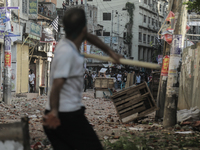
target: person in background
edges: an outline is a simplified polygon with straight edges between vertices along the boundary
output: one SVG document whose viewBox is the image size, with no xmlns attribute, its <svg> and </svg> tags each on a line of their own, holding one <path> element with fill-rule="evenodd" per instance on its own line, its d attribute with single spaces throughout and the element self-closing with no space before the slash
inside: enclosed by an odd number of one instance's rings
<svg viewBox="0 0 200 150">
<path fill-rule="evenodd" d="M 92 76 L 91 71 L 89 71 L 88 78 L 88 88 L 92 88 Z"/>
<path fill-rule="evenodd" d="M 85 71 L 84 78 L 84 91 L 85 93 L 88 85 L 88 75 L 87 71 Z"/>
<path fill-rule="evenodd" d="M 111 76 L 114 80 L 114 87 L 116 91 L 117 88 L 117 82 L 115 72 L 114 74 L 112 71 Z"/>
<path fill-rule="evenodd" d="M 78 0 L 76 0 L 76 5 L 78 5 Z"/>
<path fill-rule="evenodd" d="M 29 81 L 30 89 L 30 93 L 33 93 L 34 91 L 34 86 L 35 74 L 34 74 L 32 69 L 30 69 L 29 74 Z"/>
<path fill-rule="evenodd" d="M 150 84 L 152 80 L 152 72 L 148 77 L 148 85 L 150 88 Z"/>
<path fill-rule="evenodd" d="M 136 76 L 136 85 L 139 85 L 141 82 L 141 77 L 139 71 Z"/>
<path fill-rule="evenodd" d="M 83 0 L 81 0 L 81 4 L 83 4 Z"/>
<path fill-rule="evenodd" d="M 96 73 L 94 71 L 92 74 L 92 88 L 93 88 L 96 75 Z"/>
<path fill-rule="evenodd" d="M 127 80 L 127 72 L 125 70 L 123 77 L 123 82 L 121 88 L 121 89 L 124 88 Z"/>
<path fill-rule="evenodd" d="M 122 80 L 122 75 L 120 70 L 117 76 L 118 86 L 118 88 L 121 88 Z"/>
</svg>

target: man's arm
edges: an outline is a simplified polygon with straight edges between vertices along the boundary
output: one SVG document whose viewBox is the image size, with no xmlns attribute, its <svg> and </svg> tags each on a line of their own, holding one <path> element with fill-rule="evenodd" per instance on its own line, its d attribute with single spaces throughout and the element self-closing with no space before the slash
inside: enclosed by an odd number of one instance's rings
<svg viewBox="0 0 200 150">
<path fill-rule="evenodd" d="M 87 41 L 99 48 L 106 53 L 116 61 L 116 63 L 120 63 L 119 60 L 121 58 L 123 58 L 121 55 L 117 54 L 107 45 L 95 35 L 88 33 L 87 34 L 87 38 L 86 36 Z"/>
<path fill-rule="evenodd" d="M 50 107 L 51 111 L 45 116 L 44 117 L 44 126 L 48 126 L 47 127 L 55 129 L 56 128 L 60 125 L 60 120 L 58 118 L 59 101 L 60 97 L 59 99 L 60 92 L 66 79 L 62 78 L 58 78 L 60 79 L 54 79 L 52 87 L 50 94 Z"/>
</svg>

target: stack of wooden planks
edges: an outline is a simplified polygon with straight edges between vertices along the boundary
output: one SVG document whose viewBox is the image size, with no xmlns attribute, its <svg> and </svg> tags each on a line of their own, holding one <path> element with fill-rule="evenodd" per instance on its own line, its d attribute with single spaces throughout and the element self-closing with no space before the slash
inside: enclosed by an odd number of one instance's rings
<svg viewBox="0 0 200 150">
<path fill-rule="evenodd" d="M 127 79 L 126 83 L 125 88 L 127 88 L 131 86 L 135 83 L 135 72 L 131 73 L 128 73 L 127 78 Z"/>
<path fill-rule="evenodd" d="M 117 111 L 117 113 L 122 123 L 127 123 L 134 120 L 145 116 L 146 115 L 155 111 L 158 109 L 156 105 L 153 97 L 148 87 L 146 82 L 143 83 L 137 86 L 131 86 L 114 94 L 111 98 L 114 104 Z"/>
<path fill-rule="evenodd" d="M 94 97 L 97 98 L 101 98 L 105 96 L 106 94 L 106 96 L 110 96 L 111 94 L 110 95 L 110 90 L 114 88 L 114 80 L 113 78 L 109 78 L 97 77 L 96 79 L 95 77 L 94 86 Z"/>
</svg>

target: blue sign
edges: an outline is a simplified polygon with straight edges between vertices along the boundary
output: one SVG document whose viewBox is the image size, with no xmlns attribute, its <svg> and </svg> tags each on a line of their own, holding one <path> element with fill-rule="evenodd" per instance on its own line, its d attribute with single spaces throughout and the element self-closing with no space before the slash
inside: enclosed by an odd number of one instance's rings
<svg viewBox="0 0 200 150">
<path fill-rule="evenodd" d="M 173 39 L 172 44 L 171 53 L 169 54 L 173 54 L 180 55 L 182 51 L 182 35 L 173 35 Z"/>
<path fill-rule="evenodd" d="M 11 13 L 4 8 L 2 9 L 0 9 L 0 23 L 4 23 L 10 21 L 9 15 L 10 16 L 9 14 Z"/>
</svg>

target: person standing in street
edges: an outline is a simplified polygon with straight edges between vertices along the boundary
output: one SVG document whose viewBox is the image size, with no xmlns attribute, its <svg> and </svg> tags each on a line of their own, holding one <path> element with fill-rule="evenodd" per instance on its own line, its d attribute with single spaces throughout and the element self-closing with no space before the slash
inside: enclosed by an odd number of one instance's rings
<svg viewBox="0 0 200 150">
<path fill-rule="evenodd" d="M 85 93 L 88 86 L 88 75 L 87 71 L 85 71 L 84 78 L 84 91 Z"/>
<path fill-rule="evenodd" d="M 30 69 L 29 74 L 29 81 L 30 89 L 30 93 L 33 93 L 34 91 L 34 85 L 35 81 L 34 83 L 35 78 L 35 74 L 34 74 L 32 69 Z"/>
<path fill-rule="evenodd" d="M 136 85 L 139 85 L 141 82 L 141 77 L 139 71 L 136 76 Z"/>
<path fill-rule="evenodd" d="M 81 45 L 84 40 L 86 40 L 97 47 L 101 49 L 106 53 L 118 63 L 121 57 L 115 53 L 112 49 L 102 42 L 98 37 L 87 32 L 86 17 L 84 10 L 79 8 L 72 8 L 67 11 L 63 18 L 63 25 L 65 30 L 66 36 L 65 38 L 61 39 L 55 49 L 54 58 L 52 62 L 50 78 L 50 91 L 48 100 L 46 106 L 45 115 L 43 119 L 43 124 L 44 130 L 53 147 L 54 150 L 104 150 L 95 132 L 84 115 L 85 107 L 82 103 L 82 89 L 84 82 L 83 76 L 84 72 L 83 64 L 84 62 L 84 57 L 80 54 L 79 50 Z"/>
<path fill-rule="evenodd" d="M 120 87 L 121 89 L 122 79 L 122 75 L 120 70 L 117 76 L 118 85 L 118 89 Z"/>
</svg>

